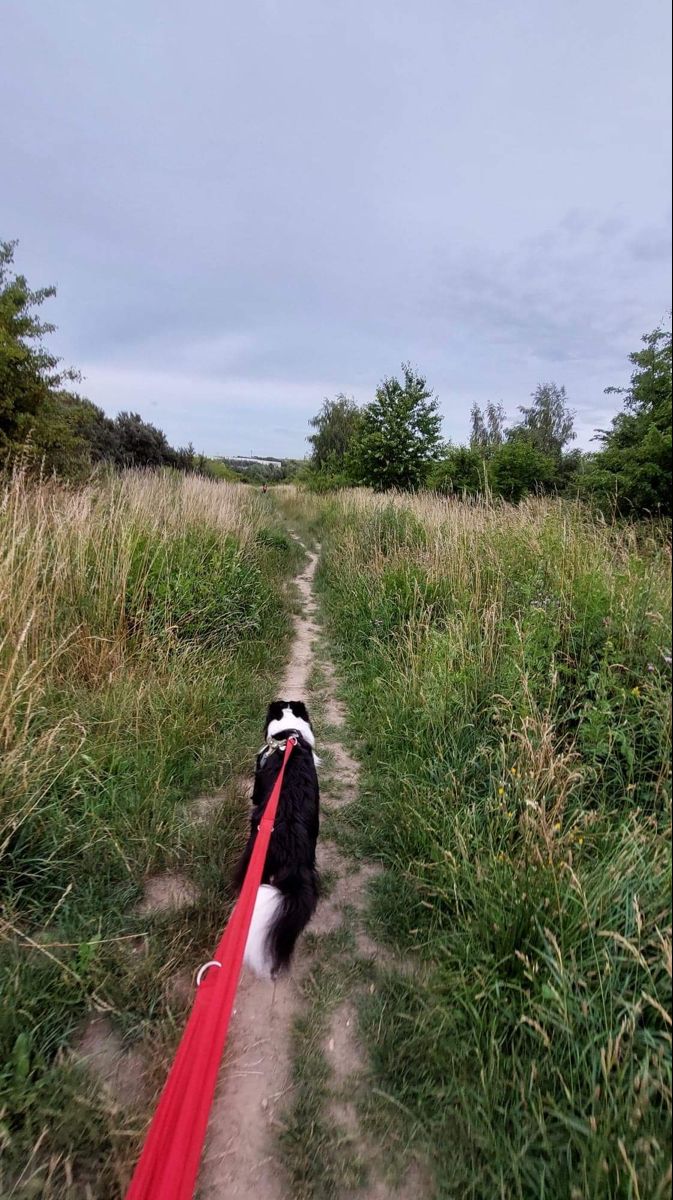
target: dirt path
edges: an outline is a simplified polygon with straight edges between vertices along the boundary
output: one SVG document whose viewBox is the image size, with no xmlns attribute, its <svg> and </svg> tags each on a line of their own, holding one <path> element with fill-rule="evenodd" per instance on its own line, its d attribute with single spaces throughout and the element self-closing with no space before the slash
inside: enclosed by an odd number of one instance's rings
<svg viewBox="0 0 673 1200">
<path fill-rule="evenodd" d="M 298 946 L 291 974 L 274 988 L 243 970 L 230 1032 L 228 1051 L 222 1068 L 211 1115 L 198 1189 L 199 1200 L 258 1200 L 292 1200 L 292 1187 L 278 1158 L 277 1135 L 293 1101 L 292 1064 L 292 1029 L 305 1007 L 300 985 L 311 969 L 311 956 L 302 939 Z M 318 724 L 336 732 L 332 740 L 318 740 L 317 753 L 327 755 L 331 766 L 326 783 L 321 772 L 322 811 L 329 812 L 351 802 L 357 794 L 359 766 L 338 739 L 338 728 L 344 724 L 344 709 L 336 697 L 334 667 L 316 647 L 320 632 L 313 586 L 318 553 L 311 552 L 296 583 L 302 608 L 296 619 L 291 657 L 277 695 L 284 698 L 311 701 L 309 685 L 314 667 L 319 666 L 323 683 Z M 334 882 L 328 898 L 322 900 L 309 930 L 320 937 L 340 928 L 346 905 L 355 914 L 364 907 L 367 883 L 375 871 L 369 865 L 355 867 L 322 835 L 318 847 L 318 868 Z M 363 1056 L 356 1039 L 356 1023 L 352 997 L 348 996 L 332 1013 L 323 1049 L 337 1085 L 363 1071 Z M 417 1188 L 396 1190 L 376 1179 L 365 1188 L 356 1190 L 359 1200 L 377 1200 L 387 1195 L 416 1200 L 427 1193 Z M 343 1124 L 354 1144 L 360 1141 L 357 1118 L 352 1103 L 332 1106 L 332 1116 Z M 378 950 L 357 923 L 357 950 L 371 961 L 379 956 Z M 354 1194 L 343 1190 L 344 1200 Z"/>
<path fill-rule="evenodd" d="M 249 1198 L 263 1196 L 267 1200 L 286 1200 L 274 1150 L 274 1132 L 288 1093 L 290 1078 L 290 1036 L 292 1023 L 301 1003 L 295 983 L 297 971 L 301 969 L 301 951 L 299 947 L 293 972 L 274 988 L 245 970 L 242 976 L 231 1026 L 227 1058 L 221 1072 L 211 1116 L 200 1178 L 200 1194 L 204 1200 L 229 1197 Z M 292 652 L 278 695 L 287 699 L 304 699 L 307 695 L 309 675 L 313 665 L 313 644 L 319 631 L 315 616 L 316 609 L 312 586 L 317 560 L 317 554 L 310 554 L 306 566 L 296 581 L 303 610 L 296 618 Z"/>
</svg>

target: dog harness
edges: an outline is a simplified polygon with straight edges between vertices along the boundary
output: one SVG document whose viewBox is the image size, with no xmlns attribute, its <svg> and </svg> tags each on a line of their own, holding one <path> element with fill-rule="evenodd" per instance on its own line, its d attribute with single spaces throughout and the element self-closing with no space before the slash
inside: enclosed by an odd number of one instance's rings
<svg viewBox="0 0 673 1200">
<path fill-rule="evenodd" d="M 292 737 L 299 740 L 303 740 L 298 732 L 293 730 L 288 730 L 285 738 L 278 739 L 274 737 L 269 737 L 260 749 L 258 753 L 258 766 L 260 769 L 264 766 L 270 755 L 278 751 L 284 752 L 289 738 Z"/>
</svg>

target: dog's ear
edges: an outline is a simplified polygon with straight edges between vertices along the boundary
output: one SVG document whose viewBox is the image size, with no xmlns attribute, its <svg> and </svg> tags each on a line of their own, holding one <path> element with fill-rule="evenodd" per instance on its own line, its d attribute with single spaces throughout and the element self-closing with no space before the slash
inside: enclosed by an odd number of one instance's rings
<svg viewBox="0 0 673 1200">
<path fill-rule="evenodd" d="M 275 720 L 279 720 L 282 716 L 284 708 L 286 705 L 281 699 L 270 703 L 267 711 L 264 732 L 266 734 L 270 723 Z"/>
<path fill-rule="evenodd" d="M 295 716 L 304 721 L 310 726 L 312 727 L 307 707 L 303 702 L 298 702 L 292 701 L 290 706 Z"/>
</svg>

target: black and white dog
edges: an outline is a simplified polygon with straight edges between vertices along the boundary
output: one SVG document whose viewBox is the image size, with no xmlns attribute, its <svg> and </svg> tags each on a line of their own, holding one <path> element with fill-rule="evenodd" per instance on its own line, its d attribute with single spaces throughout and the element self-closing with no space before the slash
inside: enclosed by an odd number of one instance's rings
<svg viewBox="0 0 673 1200">
<path fill-rule="evenodd" d="M 319 788 L 316 768 L 315 739 L 306 706 L 300 702 L 278 700 L 269 706 L 265 726 L 265 743 L 257 757 L 252 800 L 251 829 L 247 844 L 233 876 L 236 889 L 240 891 L 250 859 L 258 827 L 280 769 L 288 736 L 294 734 L 298 740 L 287 764 L 265 866 L 245 950 L 244 962 L 257 974 L 272 980 L 288 968 L 298 936 L 311 919 L 319 898 L 319 878 L 316 868 L 316 846 L 319 829 Z"/>
</svg>

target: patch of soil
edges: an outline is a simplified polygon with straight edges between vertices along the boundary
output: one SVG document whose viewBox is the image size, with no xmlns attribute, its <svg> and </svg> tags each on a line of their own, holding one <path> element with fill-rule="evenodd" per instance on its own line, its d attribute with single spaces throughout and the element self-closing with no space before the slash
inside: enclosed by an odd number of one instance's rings
<svg viewBox="0 0 673 1200">
<path fill-rule="evenodd" d="M 194 824 L 206 824 L 211 822 L 215 815 L 222 806 L 232 804 L 237 801 L 242 802 L 250 795 L 251 789 L 250 779 L 240 778 L 225 788 L 215 793 L 201 795 L 193 800 L 189 807 L 189 817 Z"/>
<path fill-rule="evenodd" d="M 186 970 L 181 970 L 168 977 L 164 989 L 167 1002 L 179 1008 L 185 1008 L 193 1002 L 195 993 L 195 974 Z"/>
<path fill-rule="evenodd" d="M 230 1029 L 228 1050 L 211 1112 L 207 1142 L 201 1170 L 199 1195 L 205 1200 L 223 1200 L 230 1197 L 255 1198 L 262 1196 L 266 1200 L 285 1200 L 285 1191 L 275 1154 L 274 1130 L 286 1102 L 290 1073 L 290 1038 L 292 1023 L 300 1001 L 290 977 L 280 980 L 274 989 L 272 985 L 244 971 L 240 983 Z"/>
<path fill-rule="evenodd" d="M 338 1085 L 361 1068 L 361 1052 L 356 1041 L 357 1016 L 354 1007 L 350 999 L 334 1011 L 325 1043 L 325 1050 L 328 1060 L 331 1064 L 335 1081 Z"/>
<path fill-rule="evenodd" d="M 144 1053 L 136 1047 L 125 1048 L 121 1037 L 114 1028 L 109 1018 L 104 1016 L 95 1016 L 88 1020 L 73 1044 L 72 1052 L 98 1080 L 116 1103 L 121 1106 L 134 1106 L 140 1104 L 146 1097 L 145 1083 L 147 1064 Z"/>
<path fill-rule="evenodd" d="M 198 889 L 186 876 L 178 874 L 164 873 L 149 878 L 145 881 L 143 898 L 136 907 L 137 915 L 151 915 L 168 911 L 174 911 L 189 907 L 197 902 L 199 897 Z"/>
</svg>

